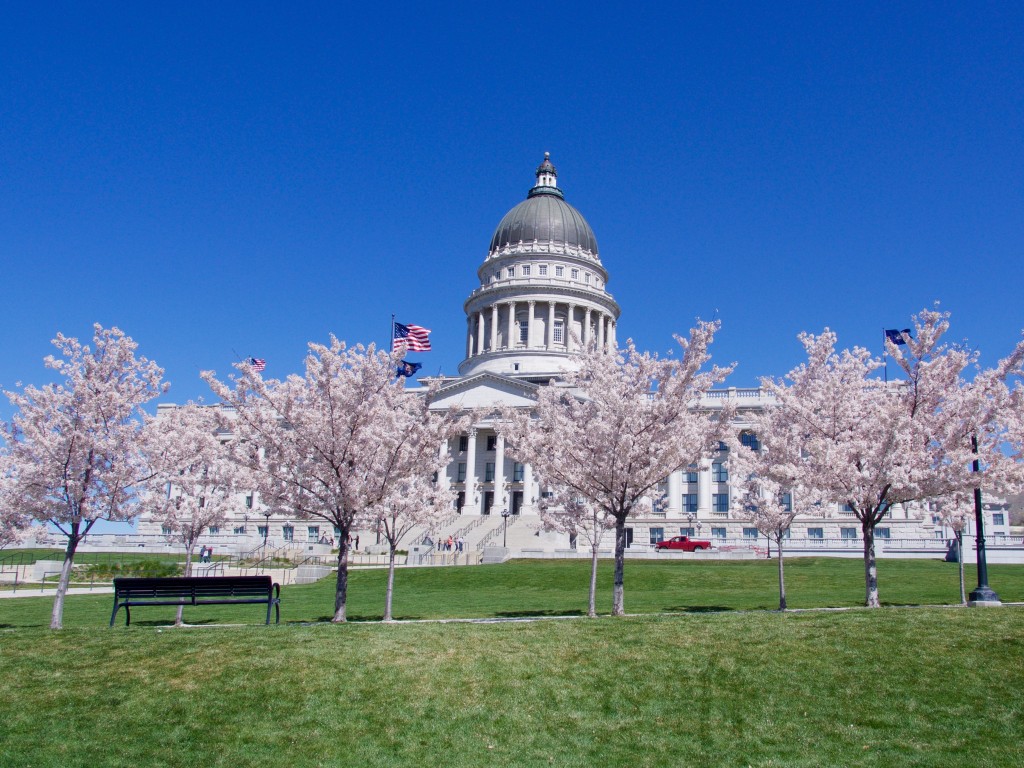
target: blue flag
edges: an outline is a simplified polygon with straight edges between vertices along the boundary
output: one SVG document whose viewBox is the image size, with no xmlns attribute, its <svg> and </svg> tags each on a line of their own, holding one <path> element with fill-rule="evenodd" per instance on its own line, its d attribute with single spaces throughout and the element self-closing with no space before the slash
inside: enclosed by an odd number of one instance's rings
<svg viewBox="0 0 1024 768">
<path fill-rule="evenodd" d="M 911 329 L 896 330 L 898 329 L 888 329 L 884 331 L 886 339 L 897 345 L 906 345 L 906 338 L 911 338 Z"/>
<path fill-rule="evenodd" d="M 396 372 L 397 376 L 402 377 L 412 377 L 416 372 L 422 368 L 422 364 L 409 362 L 410 361 L 402 361 L 397 365 Z"/>
</svg>

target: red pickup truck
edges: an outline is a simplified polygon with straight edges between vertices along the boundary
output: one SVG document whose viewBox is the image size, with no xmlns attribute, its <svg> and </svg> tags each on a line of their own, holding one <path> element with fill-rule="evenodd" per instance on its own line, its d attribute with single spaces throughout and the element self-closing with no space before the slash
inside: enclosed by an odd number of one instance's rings
<svg viewBox="0 0 1024 768">
<path fill-rule="evenodd" d="M 706 540 L 695 540 L 691 539 L 687 536 L 678 536 L 664 541 L 658 542 L 655 546 L 656 551 L 660 551 L 664 549 L 686 551 L 690 552 L 703 550 L 711 548 L 711 542 Z"/>
</svg>

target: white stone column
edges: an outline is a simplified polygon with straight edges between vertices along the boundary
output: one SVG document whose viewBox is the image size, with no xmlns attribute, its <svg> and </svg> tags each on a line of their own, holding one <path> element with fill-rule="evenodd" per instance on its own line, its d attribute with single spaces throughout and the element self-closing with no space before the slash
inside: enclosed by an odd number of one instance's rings
<svg viewBox="0 0 1024 768">
<path fill-rule="evenodd" d="M 616 323 L 613 319 L 609 319 L 609 345 L 613 348 L 615 348 L 617 344 L 616 339 Z"/>
<path fill-rule="evenodd" d="M 533 299 L 528 302 L 528 316 L 527 320 L 528 326 L 527 340 L 526 347 L 529 349 L 534 347 L 535 330 L 534 326 L 535 306 L 536 303 Z"/>
<path fill-rule="evenodd" d="M 449 475 L 449 469 L 451 462 L 451 458 L 449 440 L 446 439 L 441 442 L 439 449 L 439 457 L 446 460 L 444 466 L 439 470 L 438 477 L 438 486 L 443 491 L 449 491 L 451 483 Z"/>
<path fill-rule="evenodd" d="M 477 354 L 483 354 L 484 350 L 484 317 L 482 309 L 478 312 L 477 321 Z"/>
<path fill-rule="evenodd" d="M 472 357 L 473 355 L 473 321 L 472 316 L 467 316 L 467 358 Z"/>
<path fill-rule="evenodd" d="M 668 482 L 667 516 L 671 518 L 678 518 L 682 516 L 682 470 L 676 470 L 669 475 Z"/>
<path fill-rule="evenodd" d="M 711 512 L 712 500 L 712 478 L 710 465 L 705 459 L 700 465 L 698 472 L 698 515 L 705 517 L 709 516 Z"/>
<path fill-rule="evenodd" d="M 572 340 L 573 329 L 576 305 L 570 303 L 568 306 L 566 330 L 566 352 L 572 352 L 574 348 Z"/>
<path fill-rule="evenodd" d="M 523 470 L 523 511 L 529 510 L 531 514 L 536 514 L 536 504 L 534 500 L 538 495 L 534 489 L 534 485 L 532 465 L 525 464 Z"/>
<path fill-rule="evenodd" d="M 597 343 L 599 348 L 603 351 L 605 348 L 605 329 L 604 325 L 605 317 L 604 313 L 598 313 L 597 320 Z"/>
<path fill-rule="evenodd" d="M 510 500 L 502 498 L 505 488 L 504 451 L 504 436 L 500 433 L 496 435 L 495 456 L 494 497 L 497 510 L 499 514 L 509 504 Z"/>
<path fill-rule="evenodd" d="M 549 301 L 548 321 L 546 331 L 546 349 L 550 351 L 554 348 L 555 341 L 554 340 L 555 306 L 555 301 Z"/>
<path fill-rule="evenodd" d="M 479 502 L 476 498 L 477 493 L 476 468 L 477 429 L 471 428 L 468 434 L 468 441 L 466 461 L 465 502 L 463 514 L 479 514 Z"/>
<path fill-rule="evenodd" d="M 516 302 L 512 301 L 507 304 L 508 310 L 506 343 L 505 345 L 507 349 L 511 349 L 515 347 L 514 329 L 516 305 Z"/>
<path fill-rule="evenodd" d="M 498 309 L 499 305 L 496 302 L 491 309 L 491 326 L 490 351 L 495 352 L 498 348 L 497 344 L 498 322 Z"/>
<path fill-rule="evenodd" d="M 591 325 L 591 308 L 587 306 L 585 313 L 582 332 L 582 341 L 584 348 L 589 348 L 591 337 L 591 333 L 590 329 Z"/>
</svg>

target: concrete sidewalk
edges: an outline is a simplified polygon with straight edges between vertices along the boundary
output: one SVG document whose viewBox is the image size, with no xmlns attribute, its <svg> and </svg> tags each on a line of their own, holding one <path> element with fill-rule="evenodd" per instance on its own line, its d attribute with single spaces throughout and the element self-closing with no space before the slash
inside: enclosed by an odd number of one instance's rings
<svg viewBox="0 0 1024 768">
<path fill-rule="evenodd" d="M 52 589 L 41 590 L 37 587 L 27 586 L 24 588 L 20 588 L 16 591 L 10 590 L 0 590 L 0 599 L 9 598 L 36 597 L 54 597 L 56 590 Z M 110 586 L 90 588 L 74 587 L 68 589 L 67 595 L 94 595 L 113 594 L 113 587 Z"/>
</svg>

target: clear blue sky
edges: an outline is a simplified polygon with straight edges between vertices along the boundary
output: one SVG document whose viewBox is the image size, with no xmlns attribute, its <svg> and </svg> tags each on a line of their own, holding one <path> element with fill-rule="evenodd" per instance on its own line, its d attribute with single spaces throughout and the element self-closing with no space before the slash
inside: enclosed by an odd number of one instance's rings
<svg viewBox="0 0 1024 768">
<path fill-rule="evenodd" d="M 954 313 L 953 339 L 969 339 L 991 364 L 1015 344 L 1024 325 L 1024 4 L 920 3 L 597 4 L 547 3 L 382 4 L 25 4 L 5 7 L 0 45 L 0 386 L 48 380 L 41 362 L 56 331 L 88 337 L 93 322 L 120 326 L 166 369 L 174 403 L 209 394 L 197 373 L 209 367 L 226 376 L 235 353 L 265 357 L 271 377 L 298 371 L 308 340 L 386 341 L 391 317 L 433 328 L 434 352 L 417 356 L 427 373 L 454 374 L 465 349 L 463 306 L 499 218 L 525 196 L 544 151 L 550 151 L 568 200 L 585 215 L 597 234 L 611 289 L 623 308 L 619 338 L 633 337 L 641 348 L 663 351 L 699 317 L 723 320 L 715 360 L 740 363 L 731 383 L 749 387 L 762 375 L 781 375 L 801 359 L 796 333 L 833 326 L 842 344 L 881 347 L 881 328 L 907 326 L 910 314 L 937 300 Z"/>
</svg>

